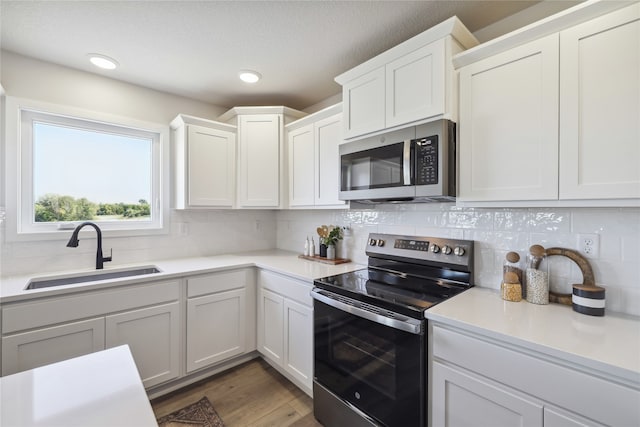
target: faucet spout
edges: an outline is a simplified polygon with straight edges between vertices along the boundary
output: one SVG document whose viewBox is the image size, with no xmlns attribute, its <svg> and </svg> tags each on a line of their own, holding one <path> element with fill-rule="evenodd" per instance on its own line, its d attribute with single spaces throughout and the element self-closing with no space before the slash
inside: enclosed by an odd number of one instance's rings
<svg viewBox="0 0 640 427">
<path fill-rule="evenodd" d="M 91 226 L 96 230 L 97 236 L 96 268 L 97 269 L 103 269 L 104 265 L 104 262 L 108 262 L 112 261 L 112 249 L 109 257 L 104 257 L 102 250 L 102 236 L 101 229 L 95 223 L 91 222 L 83 222 L 75 228 L 73 232 L 71 237 L 66 246 L 69 247 L 78 247 L 79 243 L 78 235 L 81 229 L 86 226 Z"/>
</svg>

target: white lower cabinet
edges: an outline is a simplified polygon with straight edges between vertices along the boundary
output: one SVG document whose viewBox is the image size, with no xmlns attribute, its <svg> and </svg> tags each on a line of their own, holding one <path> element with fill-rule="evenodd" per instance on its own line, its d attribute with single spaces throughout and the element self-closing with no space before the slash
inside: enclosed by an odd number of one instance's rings
<svg viewBox="0 0 640 427">
<path fill-rule="evenodd" d="M 295 377 L 302 383 L 311 386 L 312 382 L 313 362 L 313 309 L 285 298 L 284 303 L 284 364 L 285 370 Z"/>
<path fill-rule="evenodd" d="M 498 427 L 516 426 L 529 427 L 535 427 L 542 426 L 543 414 L 542 404 L 527 400 L 493 384 L 489 381 L 480 377 L 456 370 L 434 361 L 432 374 L 433 394 L 432 402 L 433 420 L 433 426 L 459 427 L 489 426 Z"/>
<path fill-rule="evenodd" d="M 104 318 L 89 319 L 12 335 L 2 338 L 2 376 L 35 368 L 49 364 L 99 351 L 105 349 L 105 338 Z"/>
<path fill-rule="evenodd" d="M 255 289 L 252 269 L 241 269 L 187 278 L 187 306 L 186 369 L 188 373 L 211 366 L 236 356 L 255 350 Z"/>
<path fill-rule="evenodd" d="M 33 299 L 9 304 L 2 304 L 2 375 L 8 375 L 124 344 L 129 345 L 144 385 L 148 388 L 179 377 L 181 350 L 180 282 L 176 280 L 139 284 L 87 291 L 75 294 Z"/>
<path fill-rule="evenodd" d="M 605 425 L 618 426 L 640 426 L 640 412 L 638 406 L 640 391 L 631 379 L 612 378 L 589 367 L 576 365 L 575 360 L 564 360 L 559 356 L 552 359 L 545 355 L 539 355 L 529 348 L 525 349 L 492 338 L 484 338 L 477 330 L 471 331 L 430 323 L 432 342 L 430 349 L 430 391 L 431 407 L 430 414 L 432 427 L 500 426 L 575 427 L 580 426 L 601 427 Z"/>
<path fill-rule="evenodd" d="M 284 301 L 283 297 L 266 289 L 261 289 L 259 293 L 258 325 L 258 348 L 259 352 L 270 359 L 279 366 L 283 366 L 284 334 L 284 323 L 283 319 Z"/>
<path fill-rule="evenodd" d="M 180 351 L 180 335 L 179 302 L 172 303 L 106 316 L 106 348 L 128 344 L 137 366 L 144 386 L 148 388 L 165 382 L 178 377 L 180 373 L 179 365 Z"/>
<path fill-rule="evenodd" d="M 313 365 L 313 305 L 310 295 L 311 285 L 295 279 L 275 273 L 262 270 L 259 272 L 258 287 L 258 315 L 257 324 L 258 350 L 268 362 L 309 395 L 312 395 Z"/>
</svg>

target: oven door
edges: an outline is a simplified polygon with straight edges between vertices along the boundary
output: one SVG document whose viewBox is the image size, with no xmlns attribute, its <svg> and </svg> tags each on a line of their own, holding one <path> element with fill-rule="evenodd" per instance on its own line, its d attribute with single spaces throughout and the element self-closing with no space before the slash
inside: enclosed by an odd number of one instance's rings
<svg viewBox="0 0 640 427">
<path fill-rule="evenodd" d="M 425 322 L 399 315 L 388 316 L 382 315 L 375 308 L 327 291 L 315 288 L 312 294 L 314 301 L 314 380 L 339 398 L 384 426 L 425 426 L 426 348 L 424 329 Z"/>
<path fill-rule="evenodd" d="M 388 198 L 409 198 L 415 196 L 415 189 L 413 180 L 414 166 L 412 160 L 412 141 L 415 135 L 415 128 L 410 128 L 384 135 L 347 143 L 340 145 L 341 179 L 339 196 L 341 200 L 354 200 Z"/>
</svg>

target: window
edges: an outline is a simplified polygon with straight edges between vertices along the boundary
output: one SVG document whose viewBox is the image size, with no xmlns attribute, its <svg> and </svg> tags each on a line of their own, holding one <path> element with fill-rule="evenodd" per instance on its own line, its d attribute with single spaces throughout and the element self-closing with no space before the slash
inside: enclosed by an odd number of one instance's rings
<svg viewBox="0 0 640 427">
<path fill-rule="evenodd" d="M 17 192 L 16 235 L 18 239 L 25 236 L 40 237 L 60 235 L 61 230 L 70 230 L 83 221 L 97 222 L 105 233 L 116 235 L 146 234 L 165 230 L 163 223 L 167 211 L 162 207 L 169 202 L 163 197 L 162 148 L 166 142 L 167 130 L 156 125 L 138 126 L 129 120 L 99 120 L 96 115 L 85 114 L 81 117 L 41 111 L 37 109 L 18 107 L 20 128 L 16 153 L 19 161 Z"/>
</svg>

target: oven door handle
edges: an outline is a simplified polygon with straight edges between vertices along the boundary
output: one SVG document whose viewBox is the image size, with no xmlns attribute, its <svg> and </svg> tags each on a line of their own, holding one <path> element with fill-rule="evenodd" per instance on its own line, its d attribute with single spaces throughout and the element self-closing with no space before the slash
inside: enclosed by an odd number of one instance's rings
<svg viewBox="0 0 640 427">
<path fill-rule="evenodd" d="M 358 301 L 345 297 L 317 288 L 313 288 L 310 294 L 312 298 L 337 309 L 354 315 L 383 325 L 417 335 L 421 335 L 424 333 L 423 326 L 423 322 L 397 313 L 386 312 L 392 314 L 394 317 L 385 316 L 379 312 L 367 309 L 366 304 L 363 304 Z"/>
</svg>

